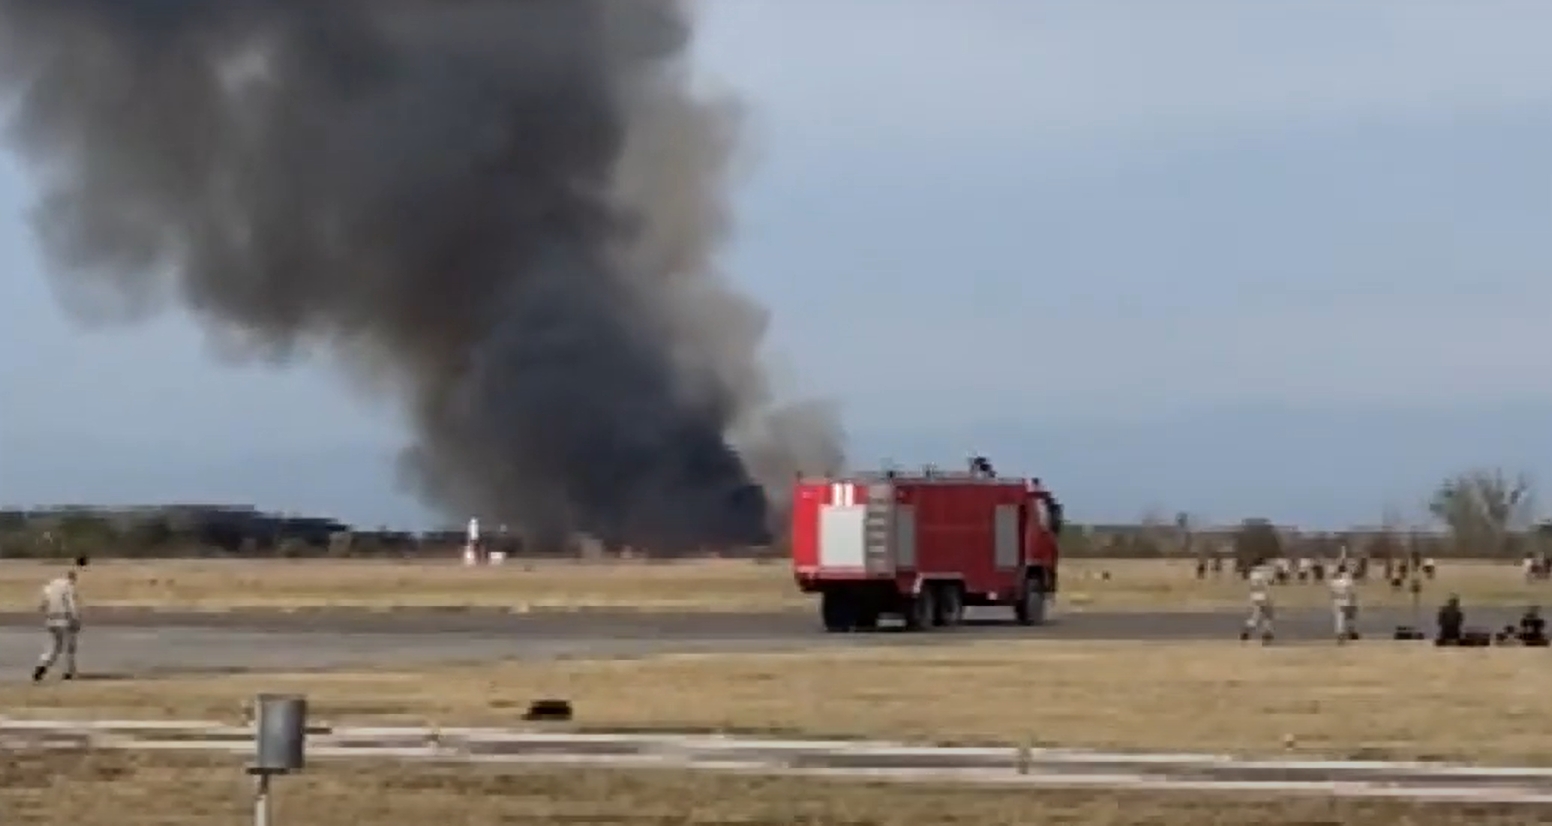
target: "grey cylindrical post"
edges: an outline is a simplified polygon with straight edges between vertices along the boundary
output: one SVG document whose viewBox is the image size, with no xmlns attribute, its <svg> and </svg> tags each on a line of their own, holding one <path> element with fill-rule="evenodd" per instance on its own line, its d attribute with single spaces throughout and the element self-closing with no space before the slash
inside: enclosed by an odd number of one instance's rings
<svg viewBox="0 0 1552 826">
<path fill-rule="evenodd" d="M 282 773 L 301 770 L 305 765 L 305 749 L 307 702 L 304 697 L 297 695 L 259 695 L 256 699 L 256 757 L 253 769 L 261 772 Z"/>
</svg>

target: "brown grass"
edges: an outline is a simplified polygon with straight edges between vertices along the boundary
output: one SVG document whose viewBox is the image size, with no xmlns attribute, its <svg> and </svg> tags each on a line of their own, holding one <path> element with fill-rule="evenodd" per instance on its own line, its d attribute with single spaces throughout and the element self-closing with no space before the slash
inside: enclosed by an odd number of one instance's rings
<svg viewBox="0 0 1552 826">
<path fill-rule="evenodd" d="M 1158 645 L 1150 644 L 1004 641 L 945 647 L 862 649 L 758 655 L 683 655 L 634 660 L 522 663 L 392 672 L 240 676 L 0 687 L 0 707 L 33 717 L 147 717 L 240 720 L 243 704 L 259 691 L 298 691 L 310 695 L 317 717 L 328 722 L 513 725 L 530 699 L 559 696 L 573 700 L 581 727 L 721 731 L 791 735 L 889 737 L 953 743 L 1033 742 L 1049 745 L 1387 758 L 1423 758 L 1552 764 L 1552 742 L 1542 725 L 1552 693 L 1552 653 L 1545 649 L 1437 649 L 1425 644 L 1378 643 L 1286 648 L 1214 643 Z"/>
<path fill-rule="evenodd" d="M 314 608 L 494 607 L 517 611 L 605 608 L 665 611 L 814 610 L 814 600 L 796 591 L 787 565 L 728 560 L 669 563 L 512 562 L 498 568 L 465 568 L 454 560 L 414 563 L 378 561 L 102 561 L 90 567 L 83 582 L 83 595 L 92 605 L 150 607 L 166 610 L 220 610 Z M 1070 560 L 1064 563 L 1059 610 L 1088 611 L 1240 609 L 1245 603 L 1245 585 L 1233 576 L 1197 581 L 1189 561 Z M 1468 605 L 1525 605 L 1539 602 L 1552 592 L 1545 584 L 1526 584 L 1515 565 L 1445 561 L 1438 581 L 1428 583 L 1424 598 L 1432 604 L 1450 592 L 1460 593 Z M 0 610 L 30 610 L 42 581 L 62 568 L 61 563 L 0 562 Z M 1326 606 L 1327 594 L 1322 586 L 1293 584 L 1278 590 L 1279 606 Z M 1369 606 L 1410 604 L 1411 597 L 1377 582 L 1363 586 L 1362 601 Z"/>
<path fill-rule="evenodd" d="M 1229 571 L 1197 581 L 1194 560 L 1074 560 L 1065 564 L 1059 605 L 1071 611 L 1190 610 L 1245 609 L 1248 586 Z M 1430 608 L 1452 593 L 1460 595 L 1467 606 L 1529 606 L 1552 598 L 1552 584 L 1526 582 L 1517 564 L 1479 561 L 1442 561 L 1436 580 L 1424 580 L 1421 598 Z M 1293 583 L 1276 588 L 1273 595 L 1279 607 L 1330 607 L 1329 591 L 1323 583 Z M 1411 606 L 1413 596 L 1406 590 L 1397 591 L 1381 581 L 1382 567 L 1371 566 L 1371 579 L 1359 587 L 1361 604 L 1366 607 Z"/>
<path fill-rule="evenodd" d="M 1225 826 L 1229 824 L 1387 826 L 1522 826 L 1549 821 L 1543 809 L 1485 804 L 1462 805 L 1355 802 L 1315 798 L 1257 799 L 1234 795 L 1133 793 L 1104 791 L 1029 791 L 900 786 L 794 779 L 737 777 L 669 771 L 553 770 L 496 771 L 488 768 L 407 766 L 402 764 L 316 763 L 303 775 L 282 779 L 275 788 L 274 820 L 282 826 L 424 826 L 435 822 L 471 826 L 547 826 L 561 822 L 602 826 L 791 826 L 798 824 L 849 826 L 999 826 L 1019 824 L 1054 826 Z M 112 752 L 77 754 L 19 754 L 0 763 L 0 809 L 8 826 L 201 826 L 250 822 L 249 794 L 237 760 L 219 757 L 156 755 L 150 758 Z"/>
<path fill-rule="evenodd" d="M 510 562 L 501 566 L 469 568 L 451 559 L 426 562 L 370 561 L 254 561 L 248 560 L 104 561 L 91 565 L 82 578 L 83 600 L 98 606 L 154 607 L 166 610 L 232 610 L 249 609 L 427 607 L 492 607 L 518 611 L 590 608 L 616 608 L 650 610 L 766 610 L 807 606 L 807 599 L 795 589 L 788 566 L 728 560 L 661 563 Z M 35 601 L 41 582 L 62 564 L 19 562 L 0 564 L 0 604 L 23 606 Z"/>
</svg>

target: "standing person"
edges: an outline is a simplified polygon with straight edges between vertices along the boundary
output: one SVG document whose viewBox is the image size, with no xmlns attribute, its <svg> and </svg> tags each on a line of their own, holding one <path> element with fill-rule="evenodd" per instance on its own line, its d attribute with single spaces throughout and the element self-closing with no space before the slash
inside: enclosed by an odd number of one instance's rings
<svg viewBox="0 0 1552 826">
<path fill-rule="evenodd" d="M 48 647 L 33 671 L 32 678 L 34 682 L 41 681 L 51 667 L 62 659 L 62 678 L 68 680 L 76 676 L 76 660 L 78 639 L 81 628 L 80 604 L 77 593 L 78 571 L 88 565 L 85 556 L 75 560 L 75 567 L 47 583 L 42 590 L 39 603 L 48 637 Z"/>
<path fill-rule="evenodd" d="M 1354 581 L 1344 566 L 1338 568 L 1335 576 L 1330 583 L 1334 614 L 1336 638 L 1339 644 L 1358 639 L 1356 627 L 1357 609 L 1357 595 Z"/>
<path fill-rule="evenodd" d="M 1270 592 L 1272 573 L 1265 565 L 1258 565 L 1250 570 L 1248 578 L 1250 585 L 1250 612 L 1240 637 L 1241 641 L 1248 641 L 1254 636 L 1259 636 L 1263 644 L 1271 643 L 1273 636 L 1273 620 L 1274 610 Z"/>
</svg>

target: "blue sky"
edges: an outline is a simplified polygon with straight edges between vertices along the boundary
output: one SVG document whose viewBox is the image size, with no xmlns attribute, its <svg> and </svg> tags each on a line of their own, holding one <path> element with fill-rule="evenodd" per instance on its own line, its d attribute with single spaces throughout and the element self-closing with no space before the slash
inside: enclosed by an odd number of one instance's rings
<svg viewBox="0 0 1552 826">
<path fill-rule="evenodd" d="M 1552 4 L 1543 0 L 1300 2 L 1051 3 L 1032 0 L 721 0 L 708 4 L 697 50 L 708 81 L 739 90 L 750 108 L 748 149 L 728 270 L 772 311 L 771 357 L 784 386 L 841 402 L 855 460 L 952 461 L 971 449 L 1050 480 L 1078 518 L 1116 519 L 1185 508 L 1212 520 L 1254 515 L 1325 525 L 1374 520 L 1387 505 L 1413 514 L 1435 480 L 1462 467 L 1497 464 L 1552 480 L 1552 57 Z M 321 364 L 282 370 L 223 362 L 194 323 L 174 310 L 138 324 L 87 328 L 65 311 L 39 271 L 23 214 L 31 195 L 24 169 L 3 165 L 0 184 L 0 501 L 248 501 L 373 523 L 418 525 L 429 517 L 395 491 L 389 461 L 402 438 L 392 411 L 347 391 Z"/>
</svg>

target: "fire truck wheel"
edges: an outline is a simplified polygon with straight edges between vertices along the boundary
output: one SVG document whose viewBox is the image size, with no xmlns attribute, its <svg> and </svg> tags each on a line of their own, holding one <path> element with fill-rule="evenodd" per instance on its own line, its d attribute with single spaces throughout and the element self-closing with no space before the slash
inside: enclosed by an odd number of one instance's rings
<svg viewBox="0 0 1552 826">
<path fill-rule="evenodd" d="M 906 612 L 905 621 L 905 628 L 909 631 L 920 631 L 931 627 L 936 617 L 936 608 L 935 589 L 928 584 L 924 584 L 919 593 L 909 601 Z"/>
<path fill-rule="evenodd" d="M 946 583 L 937 591 L 937 602 L 934 620 L 934 625 L 941 627 L 954 627 L 962 624 L 964 615 L 964 606 L 961 591 L 955 583 Z"/>
<path fill-rule="evenodd" d="M 1044 624 L 1046 609 L 1046 595 L 1038 581 L 1029 581 L 1015 608 L 1015 614 L 1019 624 L 1028 626 Z"/>
</svg>

